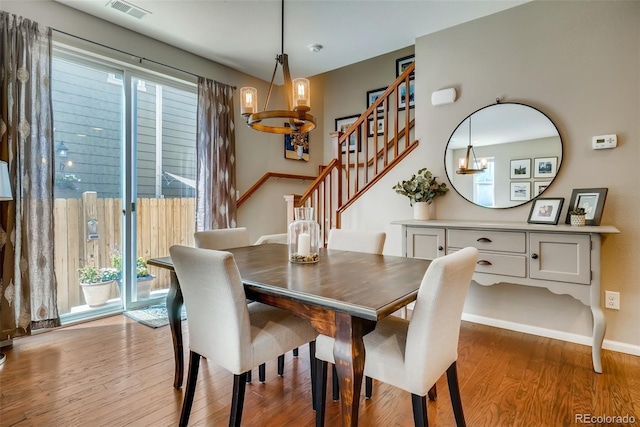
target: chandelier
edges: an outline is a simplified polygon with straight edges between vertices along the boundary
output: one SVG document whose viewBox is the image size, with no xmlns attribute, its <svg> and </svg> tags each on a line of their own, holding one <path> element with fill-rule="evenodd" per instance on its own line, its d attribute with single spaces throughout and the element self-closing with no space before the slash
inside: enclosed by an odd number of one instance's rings
<svg viewBox="0 0 640 427">
<path fill-rule="evenodd" d="M 469 140 L 465 157 L 459 159 L 459 168 L 456 172 L 456 174 L 473 174 L 482 173 L 487 167 L 487 158 L 482 158 L 479 163 L 476 157 L 472 144 L 471 129 L 471 115 L 469 118 Z"/>
<path fill-rule="evenodd" d="M 257 111 L 257 90 L 252 87 L 242 87 L 240 92 L 241 102 L 241 113 L 249 126 L 258 131 L 280 134 L 293 134 L 309 132 L 316 127 L 316 118 L 307 112 L 310 110 L 310 85 L 308 80 L 304 78 L 291 79 L 288 62 L 288 55 L 284 53 L 284 0 L 282 0 L 281 15 L 281 53 L 277 55 L 274 69 L 263 111 Z M 284 86 L 287 102 L 287 110 L 267 110 L 274 83 L 278 65 L 282 67 L 284 79 Z M 276 125 L 266 124 L 265 122 L 276 122 Z M 288 126 L 284 126 L 283 120 L 287 120 Z"/>
</svg>

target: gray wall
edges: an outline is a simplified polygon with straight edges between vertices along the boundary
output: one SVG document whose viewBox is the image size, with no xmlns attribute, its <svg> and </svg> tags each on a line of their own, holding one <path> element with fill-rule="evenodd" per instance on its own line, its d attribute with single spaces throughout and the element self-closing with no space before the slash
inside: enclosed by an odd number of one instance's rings
<svg viewBox="0 0 640 427">
<path fill-rule="evenodd" d="M 343 227 L 383 229 L 388 233 L 385 254 L 401 254 L 400 227 L 388 225 L 392 220 L 410 218 L 412 213 L 409 203 L 391 190 L 392 185 L 425 166 L 446 183 L 442 156 L 451 132 L 471 112 L 495 102 L 495 98 L 528 104 L 546 113 L 557 125 L 564 144 L 562 168 L 553 184 L 544 194 L 548 197 L 564 197 L 567 203 L 574 188 L 608 187 L 608 194 L 601 223 L 615 225 L 622 233 L 605 237 L 603 246 L 602 273 L 603 290 L 620 291 L 622 303 L 620 311 L 605 310 L 608 326 L 605 339 L 616 341 L 617 347 L 640 354 L 640 264 L 637 256 L 640 251 L 640 194 L 638 164 L 640 153 L 640 2 L 541 2 L 535 1 L 503 12 L 416 39 L 416 135 L 420 142 L 418 149 L 343 215 Z M 567 337 L 591 335 L 591 314 L 589 309 L 569 296 L 556 296 L 545 290 L 502 284 L 490 287 L 471 286 L 464 313 L 504 322 L 514 322 L 532 330 L 543 328 Z M 509 209 L 493 210 L 474 206 L 453 192 L 435 201 L 436 218 L 527 221 L 531 204 Z M 340 76 L 343 93 L 336 92 L 326 83 L 326 106 L 337 106 L 340 97 L 361 99 L 363 90 L 346 91 L 358 78 L 356 71 L 363 69 L 393 68 L 393 57 L 385 56 L 325 75 L 325 82 L 333 81 L 333 76 Z M 456 87 L 459 99 L 453 104 L 435 107 L 430 104 L 431 92 L 448 87 Z M 591 150 L 591 137 L 609 133 L 618 134 L 618 148 L 611 150 Z M 327 116 L 343 114 L 336 109 L 335 113 L 325 110 Z M 368 82 L 373 89 L 379 82 Z"/>
</svg>

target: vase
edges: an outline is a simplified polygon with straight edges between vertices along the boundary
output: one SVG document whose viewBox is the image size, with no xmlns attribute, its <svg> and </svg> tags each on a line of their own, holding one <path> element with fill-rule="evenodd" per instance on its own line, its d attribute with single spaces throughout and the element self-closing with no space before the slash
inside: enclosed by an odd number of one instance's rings
<svg viewBox="0 0 640 427">
<path fill-rule="evenodd" d="M 288 242 L 288 253 L 290 262 L 303 264 L 310 263 L 317 263 L 319 259 L 320 235 L 320 230 L 319 225 L 313 218 L 313 208 L 307 207 L 301 208 L 294 208 L 294 216 L 295 220 L 289 225 L 287 238 Z"/>
<path fill-rule="evenodd" d="M 414 219 L 417 220 L 428 220 L 430 219 L 430 215 L 429 204 L 426 202 L 415 202 L 413 206 L 414 214 Z"/>
<path fill-rule="evenodd" d="M 574 214 L 570 215 L 570 220 L 571 226 L 585 226 L 586 222 L 586 215 L 572 215 Z"/>
<path fill-rule="evenodd" d="M 90 284 L 80 283 L 82 289 L 86 304 L 90 307 L 94 307 L 101 306 L 107 303 L 110 295 L 111 290 L 111 286 L 114 280 L 113 280 Z"/>
</svg>

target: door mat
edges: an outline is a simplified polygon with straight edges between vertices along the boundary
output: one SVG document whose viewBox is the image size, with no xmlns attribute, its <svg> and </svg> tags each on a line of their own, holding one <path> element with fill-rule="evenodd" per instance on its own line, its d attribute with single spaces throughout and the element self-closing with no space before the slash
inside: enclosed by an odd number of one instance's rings
<svg viewBox="0 0 640 427">
<path fill-rule="evenodd" d="M 152 328 L 156 328 L 168 325 L 169 323 L 167 309 L 165 304 L 159 304 L 140 309 L 125 311 L 124 315 L 140 323 Z M 181 315 L 181 320 L 186 320 L 186 314 L 185 307 L 183 304 Z"/>
</svg>

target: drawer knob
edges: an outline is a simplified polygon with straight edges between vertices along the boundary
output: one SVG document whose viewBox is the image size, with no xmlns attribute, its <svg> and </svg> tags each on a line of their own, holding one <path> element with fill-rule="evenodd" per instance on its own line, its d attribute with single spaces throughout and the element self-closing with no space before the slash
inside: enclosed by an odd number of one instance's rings
<svg viewBox="0 0 640 427">
<path fill-rule="evenodd" d="M 538 254 L 534 254 L 536 253 L 532 254 L 531 258 L 534 259 L 538 259 Z"/>
<path fill-rule="evenodd" d="M 481 260 L 477 261 L 477 264 L 480 265 L 491 265 L 493 264 L 489 261 L 485 260 Z"/>
<path fill-rule="evenodd" d="M 438 246 L 438 250 L 441 251 L 444 249 L 443 246 Z"/>
<path fill-rule="evenodd" d="M 490 243 L 492 242 L 489 238 L 483 237 L 477 239 L 477 242 Z"/>
</svg>

